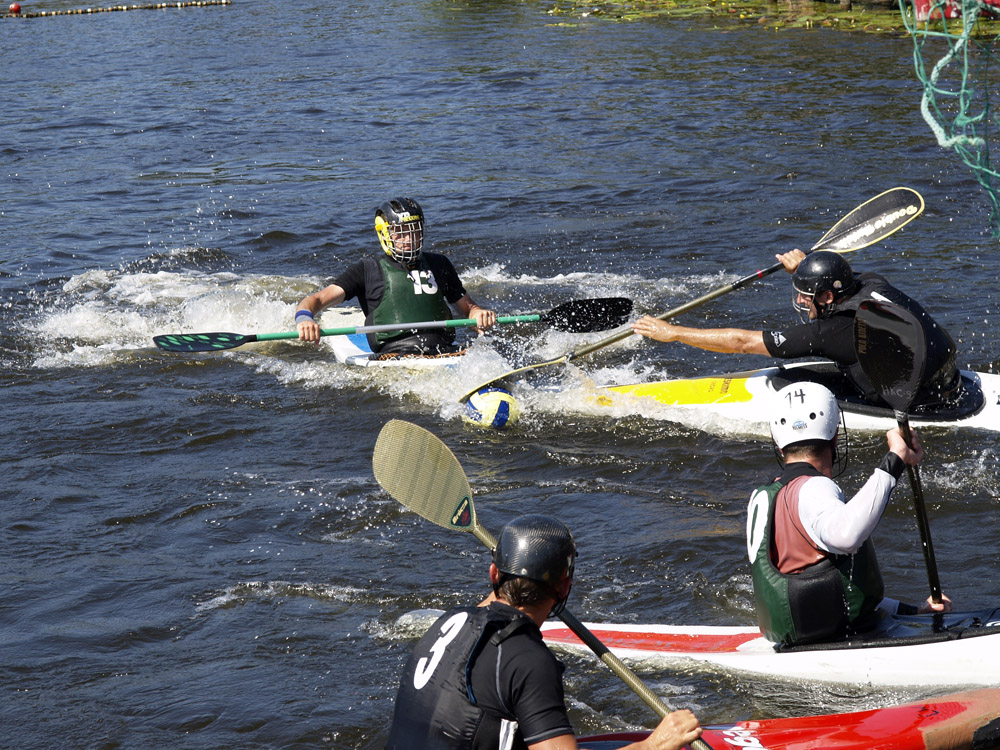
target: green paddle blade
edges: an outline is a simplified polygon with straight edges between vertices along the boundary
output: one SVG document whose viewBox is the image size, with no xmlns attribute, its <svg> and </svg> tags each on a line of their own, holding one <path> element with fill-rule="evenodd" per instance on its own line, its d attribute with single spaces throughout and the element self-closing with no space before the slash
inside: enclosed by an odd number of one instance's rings
<svg viewBox="0 0 1000 750">
<path fill-rule="evenodd" d="M 154 336 L 153 340 L 156 346 L 162 350 L 172 352 L 205 352 L 216 351 L 234 348 L 257 340 L 257 336 L 222 332 L 211 332 L 207 333 L 179 334 L 169 334 Z"/>
</svg>

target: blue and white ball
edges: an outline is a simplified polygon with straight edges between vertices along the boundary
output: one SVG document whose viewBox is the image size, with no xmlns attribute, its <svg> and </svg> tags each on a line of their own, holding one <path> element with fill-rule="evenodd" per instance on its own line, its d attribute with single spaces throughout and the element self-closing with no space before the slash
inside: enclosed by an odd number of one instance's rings
<svg viewBox="0 0 1000 750">
<path fill-rule="evenodd" d="M 467 422 L 483 427 L 498 429 L 504 429 L 513 425 L 517 420 L 520 414 L 520 409 L 518 403 L 509 391 L 499 387 L 485 387 L 478 391 L 469 398 L 466 404 L 466 412 L 463 419 Z"/>
</svg>

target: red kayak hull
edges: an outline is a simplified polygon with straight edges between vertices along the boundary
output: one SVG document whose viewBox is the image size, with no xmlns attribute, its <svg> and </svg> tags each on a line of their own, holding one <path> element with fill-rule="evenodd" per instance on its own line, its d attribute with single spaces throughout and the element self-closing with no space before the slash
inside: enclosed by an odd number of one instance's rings
<svg viewBox="0 0 1000 750">
<path fill-rule="evenodd" d="M 906 704 L 858 712 L 790 718 L 756 720 L 706 727 L 702 738 L 715 750 L 930 750 L 997 750 L 1000 746 L 1000 689 L 980 689 Z M 611 750 L 645 738 L 649 732 L 621 733 L 580 738 L 578 746 L 591 750 Z"/>
</svg>

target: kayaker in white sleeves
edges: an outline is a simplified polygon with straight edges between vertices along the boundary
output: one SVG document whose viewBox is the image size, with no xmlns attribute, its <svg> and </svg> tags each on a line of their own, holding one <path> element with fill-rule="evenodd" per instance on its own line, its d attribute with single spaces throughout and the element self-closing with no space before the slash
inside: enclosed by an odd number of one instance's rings
<svg viewBox="0 0 1000 750">
<path fill-rule="evenodd" d="M 798 504 L 798 515 L 803 527 L 817 546 L 824 551 L 835 554 L 854 554 L 874 531 L 898 481 L 891 471 L 880 467 L 876 469 L 862 488 L 848 502 L 840 488 L 833 480 L 826 477 L 815 477 L 808 479 L 803 490 L 810 502 Z M 886 433 L 890 452 L 900 457 L 906 455 L 907 448 L 897 427 Z"/>
<path fill-rule="evenodd" d="M 924 455 L 916 436 L 911 449 L 897 426 L 887 433 L 888 452 L 862 488 L 848 501 L 834 479 L 846 464 L 846 434 L 835 397 L 827 388 L 813 382 L 791 384 L 779 391 L 771 419 L 772 436 L 784 469 L 774 481 L 755 490 L 748 506 L 747 539 L 759 626 L 768 639 L 790 646 L 840 639 L 873 630 L 884 614 L 911 614 L 951 611 L 951 601 L 945 596 L 938 604 L 929 599 L 917 607 L 885 597 L 882 579 L 871 537 L 906 465 L 917 465 Z"/>
</svg>

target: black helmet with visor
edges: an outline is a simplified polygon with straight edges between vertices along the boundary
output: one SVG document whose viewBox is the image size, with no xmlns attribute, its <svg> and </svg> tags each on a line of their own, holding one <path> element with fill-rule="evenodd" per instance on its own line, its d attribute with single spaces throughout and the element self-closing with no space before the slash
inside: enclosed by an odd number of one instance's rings
<svg viewBox="0 0 1000 750">
<path fill-rule="evenodd" d="M 856 283 L 850 264 L 838 253 L 830 251 L 816 251 L 808 255 L 798 266 L 793 275 L 793 287 L 796 293 L 793 305 L 799 313 L 809 313 L 809 307 L 798 302 L 799 295 L 812 299 L 819 318 L 826 318 L 834 312 L 838 301 L 854 292 Z M 815 301 L 816 296 L 828 291 L 833 294 L 833 302 L 821 304 Z"/>
</svg>

